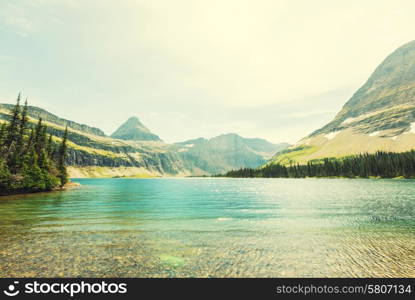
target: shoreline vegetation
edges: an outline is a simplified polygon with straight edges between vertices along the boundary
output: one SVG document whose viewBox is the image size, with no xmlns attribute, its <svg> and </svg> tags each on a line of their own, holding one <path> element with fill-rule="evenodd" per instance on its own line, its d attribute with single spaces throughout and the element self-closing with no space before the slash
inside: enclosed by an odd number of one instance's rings
<svg viewBox="0 0 415 300">
<path fill-rule="evenodd" d="M 21 96 L 19 92 L 16 104 L 13 109 L 9 121 L 2 124 L 0 128 L 0 195 L 6 195 L 30 193 L 51 191 L 59 189 L 64 189 L 70 185 L 65 163 L 65 159 L 67 152 L 67 127 L 61 141 L 57 141 L 53 139 L 52 134 L 48 133 L 48 128 L 42 122 L 42 118 L 39 118 L 37 124 L 33 125 L 28 122 L 27 105 L 27 99 L 23 107 L 20 106 Z"/>
<path fill-rule="evenodd" d="M 76 188 L 81 186 L 82 185 L 76 182 L 69 181 L 63 186 L 58 186 L 50 190 L 38 191 L 31 192 L 23 191 L 16 191 L 10 192 L 7 194 L 0 194 L 0 200 L 4 197 L 10 196 L 31 195 L 31 194 L 44 193 L 58 192 L 65 191 L 71 189 Z"/>
<path fill-rule="evenodd" d="M 310 161 L 306 164 L 302 165 L 298 164 L 286 166 L 279 164 L 269 164 L 263 167 L 254 169 L 250 168 L 242 168 L 238 170 L 233 170 L 223 174 L 216 175 L 215 177 L 255 178 L 308 178 L 312 177 L 323 178 L 408 178 L 415 178 L 415 150 L 399 153 L 379 151 L 373 154 L 363 154 L 339 158 L 328 158 Z"/>
</svg>

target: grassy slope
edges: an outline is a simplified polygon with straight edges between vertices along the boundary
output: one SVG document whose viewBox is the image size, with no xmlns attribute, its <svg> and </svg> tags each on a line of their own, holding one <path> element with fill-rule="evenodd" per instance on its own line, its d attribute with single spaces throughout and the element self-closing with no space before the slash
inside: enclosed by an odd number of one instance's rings
<svg viewBox="0 0 415 300">
<path fill-rule="evenodd" d="M 333 138 L 329 138 L 322 134 L 309 138 L 304 139 L 285 152 L 278 154 L 271 159 L 269 163 L 280 163 L 288 165 L 291 163 L 298 163 L 303 164 L 310 160 L 319 159 L 329 157 L 343 157 L 355 154 L 368 153 L 373 153 L 379 150 L 395 152 L 401 152 L 408 151 L 415 148 L 415 134 L 409 131 L 397 136 L 388 137 L 382 136 L 372 136 L 367 134 L 357 133 L 351 129 L 346 129 L 336 134 Z"/>
</svg>

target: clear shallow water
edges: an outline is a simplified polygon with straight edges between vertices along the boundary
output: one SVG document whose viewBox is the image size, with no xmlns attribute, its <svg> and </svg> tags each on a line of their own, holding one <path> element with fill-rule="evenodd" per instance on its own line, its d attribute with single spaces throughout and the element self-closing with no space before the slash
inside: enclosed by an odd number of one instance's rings
<svg viewBox="0 0 415 300">
<path fill-rule="evenodd" d="M 12 276 L 153 277 L 398 277 L 415 277 L 415 180 L 283 179 L 219 179 L 81 179 L 72 181 L 81 183 L 82 187 L 63 192 L 5 197 L 0 197 L 0 273 L 2 277 Z"/>
</svg>

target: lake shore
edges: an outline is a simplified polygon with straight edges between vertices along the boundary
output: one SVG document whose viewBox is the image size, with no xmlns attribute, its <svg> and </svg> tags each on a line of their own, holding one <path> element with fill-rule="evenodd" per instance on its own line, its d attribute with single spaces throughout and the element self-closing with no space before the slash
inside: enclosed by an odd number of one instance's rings
<svg viewBox="0 0 415 300">
<path fill-rule="evenodd" d="M 42 190 L 31 192 L 19 191 L 11 192 L 3 194 L 0 194 L 0 197 L 3 197 L 19 195 L 25 195 L 43 193 L 48 193 L 52 192 L 63 191 L 81 186 L 81 184 L 77 182 L 68 181 L 70 182 L 66 183 L 63 187 L 57 187 L 51 190 Z"/>
</svg>

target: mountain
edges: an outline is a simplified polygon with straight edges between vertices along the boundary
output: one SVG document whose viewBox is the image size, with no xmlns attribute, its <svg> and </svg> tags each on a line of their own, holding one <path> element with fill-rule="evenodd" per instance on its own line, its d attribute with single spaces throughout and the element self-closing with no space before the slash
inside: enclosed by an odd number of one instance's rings
<svg viewBox="0 0 415 300">
<path fill-rule="evenodd" d="M 64 133 L 65 127 L 68 126 L 68 153 L 67 160 L 68 170 L 71 177 L 102 177 L 125 176 L 153 176 L 174 175 L 191 175 L 190 171 L 186 168 L 184 163 L 171 145 L 156 141 L 125 141 L 108 137 L 100 130 L 96 128 L 63 119 L 40 108 L 28 106 L 29 126 L 33 127 L 37 122 L 38 118 L 42 117 L 44 124 L 48 126 L 48 133 L 52 134 L 55 143 L 60 143 Z M 14 105 L 0 104 L 0 120 L 7 121 L 10 119 L 10 110 Z"/>
<path fill-rule="evenodd" d="M 294 162 L 303 163 L 310 160 L 326 157 L 339 157 L 367 152 L 372 153 L 380 150 L 396 152 L 408 151 L 415 148 L 415 40 L 397 49 L 384 60 L 376 69 L 367 81 L 346 103 L 341 110 L 330 123 L 310 134 L 288 149 L 276 155 L 271 162 L 278 162 L 288 164 Z"/>
<path fill-rule="evenodd" d="M 29 116 L 36 119 L 41 118 L 49 122 L 63 127 L 67 126 L 73 129 L 87 133 L 99 136 L 105 136 L 104 132 L 100 129 L 83 124 L 80 124 L 69 120 L 63 119 L 41 108 L 33 106 L 29 106 L 28 109 Z M 7 114 L 13 109 L 14 105 L 12 104 L 0 104 L 0 120 L 8 120 Z"/>
<path fill-rule="evenodd" d="M 107 177 L 130 176 L 143 177 L 154 176 L 176 176 L 207 175 L 225 172 L 237 167 L 257 167 L 284 145 L 274 145 L 264 140 L 258 139 L 245 139 L 235 135 L 225 135 L 207 140 L 203 138 L 176 144 L 169 144 L 165 143 L 152 133 L 136 118 L 131 118 L 112 135 L 118 138 L 106 136 L 100 129 L 61 118 L 38 107 L 28 106 L 29 127 L 34 127 L 40 116 L 48 129 L 48 133 L 52 134 L 54 143 L 60 143 L 64 134 L 65 129 L 68 125 L 68 155 L 66 161 L 70 177 Z M 7 104 L 0 104 L 0 122 L 8 122 L 13 105 Z M 194 149 L 189 150 L 191 144 L 195 145 Z"/>
<path fill-rule="evenodd" d="M 273 144 L 263 139 L 255 138 L 244 138 L 236 134 L 225 134 L 209 139 L 200 138 L 175 144 L 179 147 L 177 151 L 185 161 L 194 165 L 194 167 L 206 171 L 211 174 L 215 174 L 244 167 L 257 167 L 263 164 L 277 152 L 290 146 L 287 143 Z"/>
<path fill-rule="evenodd" d="M 111 136 L 112 137 L 118 139 L 136 141 L 162 141 L 159 137 L 151 132 L 148 128 L 143 125 L 137 117 L 131 117 L 116 130 Z"/>
</svg>

